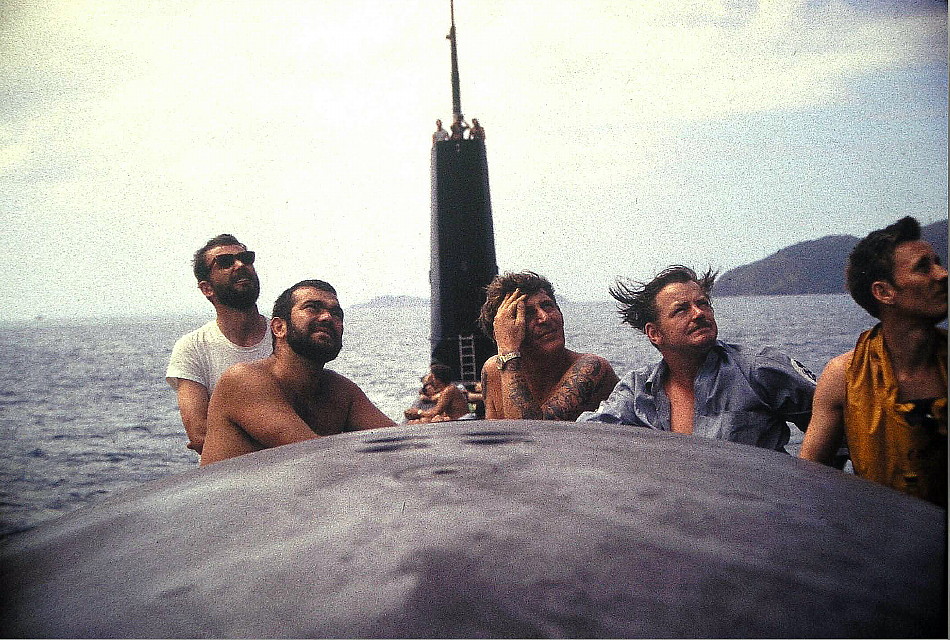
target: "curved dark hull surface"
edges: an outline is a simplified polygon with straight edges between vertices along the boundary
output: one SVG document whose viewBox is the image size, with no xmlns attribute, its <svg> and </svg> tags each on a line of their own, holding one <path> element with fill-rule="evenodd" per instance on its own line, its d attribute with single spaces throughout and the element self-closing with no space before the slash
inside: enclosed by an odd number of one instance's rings
<svg viewBox="0 0 950 640">
<path fill-rule="evenodd" d="M 398 427 L 330 437 L 248 455 L 148 484 L 9 538 L 2 546 L 3 604 L 1 633 L 5 636 L 136 637 L 571 637 L 803 637 L 946 636 L 945 511 L 838 471 L 755 448 L 633 428 L 532 421 L 471 421 Z"/>
</svg>

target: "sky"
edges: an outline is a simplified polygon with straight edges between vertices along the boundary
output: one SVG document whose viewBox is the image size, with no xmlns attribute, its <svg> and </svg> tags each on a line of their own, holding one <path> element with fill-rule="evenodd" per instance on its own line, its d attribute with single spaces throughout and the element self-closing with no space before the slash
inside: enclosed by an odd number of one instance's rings
<svg viewBox="0 0 950 640">
<path fill-rule="evenodd" d="M 280 291 L 303 278 L 323 278 L 335 286 L 345 307 L 383 295 L 429 295 L 430 147 L 435 118 L 451 121 L 449 0 L 130 0 L 126 2 L 7 0 L 0 2 L 0 249 L 8 260 L 0 296 L 0 320 L 214 313 L 197 289 L 189 264 L 194 251 L 216 233 L 231 232 L 257 253 L 265 314 Z M 760 259 L 791 244 L 831 234 L 863 235 L 906 214 L 928 223 L 947 217 L 947 3 L 930 1 L 818 0 L 799 1 L 455 0 L 462 110 L 485 127 L 497 256 L 500 271 L 532 270 L 549 277 L 559 294 L 575 300 L 609 300 L 607 289 L 618 277 L 644 279 L 673 262 L 725 270 Z"/>
</svg>

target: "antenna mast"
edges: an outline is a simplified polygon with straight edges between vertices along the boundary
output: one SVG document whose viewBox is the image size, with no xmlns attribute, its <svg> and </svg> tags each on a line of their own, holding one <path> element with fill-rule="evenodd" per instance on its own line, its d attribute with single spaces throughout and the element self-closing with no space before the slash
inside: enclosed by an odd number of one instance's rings
<svg viewBox="0 0 950 640">
<path fill-rule="evenodd" d="M 449 35 L 445 36 L 450 40 L 451 48 L 451 63 L 453 106 L 453 115 L 460 119 L 462 115 L 460 99 L 460 86 L 456 40 L 456 29 L 454 19 L 454 0 L 450 0 L 451 24 Z"/>
</svg>

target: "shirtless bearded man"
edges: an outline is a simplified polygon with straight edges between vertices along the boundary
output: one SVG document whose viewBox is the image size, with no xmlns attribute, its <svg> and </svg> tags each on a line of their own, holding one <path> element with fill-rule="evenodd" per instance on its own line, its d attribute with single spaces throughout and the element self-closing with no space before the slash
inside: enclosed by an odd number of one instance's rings
<svg viewBox="0 0 950 640">
<path fill-rule="evenodd" d="M 479 321 L 482 330 L 498 344 L 498 355 L 490 358 L 483 367 L 482 380 L 486 419 L 516 419 L 575 420 L 582 411 L 595 409 L 609 394 L 619 379 L 608 361 L 598 355 L 573 352 L 565 348 L 564 321 L 550 282 L 532 271 L 497 276 L 488 286 Z"/>
<path fill-rule="evenodd" d="M 282 293 L 275 302 L 271 323 L 274 340 L 274 354 L 264 360 L 236 365 L 227 370 L 220 380 L 211 398 L 208 420 L 208 432 L 201 458 L 202 465 L 263 449 L 347 431 L 390 426 L 396 424 L 381 412 L 355 383 L 343 376 L 324 368 L 326 363 L 335 359 L 342 347 L 344 315 L 333 286 L 319 280 L 303 280 Z"/>
</svg>

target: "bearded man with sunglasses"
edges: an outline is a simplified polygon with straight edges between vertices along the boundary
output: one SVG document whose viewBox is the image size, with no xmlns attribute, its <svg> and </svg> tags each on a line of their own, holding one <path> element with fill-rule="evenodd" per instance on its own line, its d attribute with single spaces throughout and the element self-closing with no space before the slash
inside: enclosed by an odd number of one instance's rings
<svg viewBox="0 0 950 640">
<path fill-rule="evenodd" d="M 260 292 L 259 280 L 254 267 L 255 254 L 230 234 L 220 234 L 210 240 L 194 254 L 193 269 L 200 291 L 215 308 L 216 318 L 179 339 L 174 346 L 166 374 L 166 380 L 176 392 L 182 421 L 189 439 L 188 447 L 201 454 L 206 434 L 208 405 L 213 390 L 224 371 L 234 364 L 258 360 L 272 354 L 272 337 L 268 320 L 259 313 L 256 303 Z"/>
</svg>

